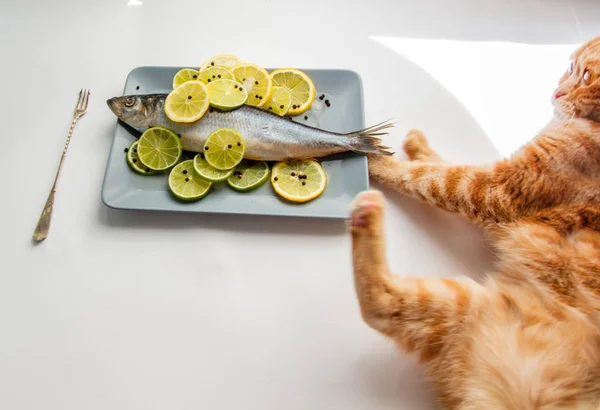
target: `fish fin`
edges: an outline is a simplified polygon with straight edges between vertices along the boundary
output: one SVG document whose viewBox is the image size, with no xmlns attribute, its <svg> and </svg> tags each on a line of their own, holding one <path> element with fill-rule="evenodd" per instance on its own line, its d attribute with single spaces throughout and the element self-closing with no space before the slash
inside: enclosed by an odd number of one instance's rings
<svg viewBox="0 0 600 410">
<path fill-rule="evenodd" d="M 390 156 L 395 154 L 390 148 L 382 144 L 382 140 L 378 137 L 389 134 L 386 130 L 395 126 L 395 123 L 388 120 L 372 126 L 346 135 L 352 139 L 352 143 L 350 149 L 355 152 L 385 155 Z"/>
</svg>

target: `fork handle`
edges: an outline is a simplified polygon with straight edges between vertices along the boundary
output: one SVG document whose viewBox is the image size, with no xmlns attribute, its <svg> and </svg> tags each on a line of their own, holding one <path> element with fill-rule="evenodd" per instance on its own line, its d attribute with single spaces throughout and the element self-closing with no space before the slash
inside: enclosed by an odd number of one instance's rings
<svg viewBox="0 0 600 410">
<path fill-rule="evenodd" d="M 37 224 L 32 238 L 36 241 L 40 241 L 44 240 L 47 236 L 49 231 L 51 220 L 53 208 L 56 189 L 55 186 L 53 186 L 47 200 Z"/>
<path fill-rule="evenodd" d="M 54 182 L 53 183 L 52 188 L 46 202 L 34 231 L 33 238 L 36 241 L 40 241 L 45 240 L 49 232 L 52 215 L 57 184 L 65 157 L 70 143 L 74 128 L 80 116 L 76 116 L 73 120 L 65 144 L 58 167 Z"/>
</svg>

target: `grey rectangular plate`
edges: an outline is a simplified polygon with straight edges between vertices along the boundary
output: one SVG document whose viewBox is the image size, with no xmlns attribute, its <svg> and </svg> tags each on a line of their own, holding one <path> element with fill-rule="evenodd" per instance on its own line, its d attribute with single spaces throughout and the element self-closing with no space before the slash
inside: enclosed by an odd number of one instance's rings
<svg viewBox="0 0 600 410">
<path fill-rule="evenodd" d="M 151 176 L 141 176 L 131 171 L 126 162 L 124 150 L 136 139 L 123 125 L 117 124 L 102 187 L 102 200 L 107 207 L 118 209 L 192 212 L 330 218 L 347 218 L 348 206 L 357 193 L 367 189 L 369 185 L 366 156 L 352 153 L 339 154 L 320 160 L 327 175 L 327 186 L 323 194 L 313 201 L 303 204 L 293 204 L 279 198 L 268 181 L 258 189 L 249 193 L 238 193 L 229 188 L 226 183 L 214 184 L 208 196 L 198 202 L 184 203 L 177 200 L 170 194 L 167 182 L 167 175 L 163 173 Z M 327 130 L 346 133 L 365 128 L 364 118 L 362 80 L 357 73 L 346 70 L 303 69 L 313 81 L 317 90 L 317 96 L 311 109 L 294 120 Z M 123 95 L 134 94 L 167 93 L 172 89 L 172 78 L 181 67 L 136 67 L 127 76 Z M 323 93 L 330 102 L 329 108 L 318 97 Z M 194 157 L 191 152 L 187 157 Z"/>
</svg>

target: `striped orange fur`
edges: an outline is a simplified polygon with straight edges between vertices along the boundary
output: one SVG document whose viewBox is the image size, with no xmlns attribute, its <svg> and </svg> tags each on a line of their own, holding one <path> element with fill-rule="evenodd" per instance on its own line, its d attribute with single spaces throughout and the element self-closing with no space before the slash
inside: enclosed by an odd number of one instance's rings
<svg viewBox="0 0 600 410">
<path fill-rule="evenodd" d="M 573 53 L 573 66 L 561 79 L 554 95 L 555 117 L 531 142 L 509 158 L 487 166 L 463 166 L 446 163 L 432 150 L 423 134 L 415 130 L 409 132 L 404 147 L 409 160 L 405 161 L 393 157 L 369 156 L 369 171 L 372 178 L 391 188 L 448 211 L 460 213 L 485 231 L 498 256 L 497 266 L 481 284 L 466 278 L 404 278 L 391 274 L 387 266 L 383 230 L 383 197 L 378 192 L 366 191 L 356 198 L 351 217 L 355 286 L 364 320 L 373 328 L 393 339 L 404 351 L 416 353 L 436 388 L 441 406 L 446 409 L 508 409 L 512 410 L 599 409 L 600 395 L 600 37 L 585 44 Z"/>
</svg>

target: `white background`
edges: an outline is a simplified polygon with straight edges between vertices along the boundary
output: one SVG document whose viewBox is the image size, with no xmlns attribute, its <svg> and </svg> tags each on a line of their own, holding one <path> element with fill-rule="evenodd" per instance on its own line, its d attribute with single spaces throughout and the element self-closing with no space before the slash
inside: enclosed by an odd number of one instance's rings
<svg viewBox="0 0 600 410">
<path fill-rule="evenodd" d="M 198 66 L 213 54 L 227 51 L 267 67 L 342 68 L 356 70 L 363 78 L 367 124 L 394 116 L 399 123 L 388 140 L 397 150 L 408 128 L 422 128 L 442 155 L 460 163 L 485 163 L 509 154 L 533 135 L 551 115 L 550 96 L 574 46 L 600 33 L 600 5 L 597 1 L 371 0 L 352 6 L 349 1 L 206 1 L 202 0 L 4 1 L 0 8 L 0 72 L 3 83 L 0 165 L 4 177 L 0 216 L 0 408 L 9 410 L 156 409 L 280 410 L 285 409 L 432 409 L 435 405 L 422 372 L 386 340 L 361 322 L 352 283 L 349 239 L 343 222 L 110 211 L 101 204 L 100 190 L 115 121 L 104 100 L 120 93 L 128 71 L 139 65 Z M 387 232 L 390 264 L 399 275 L 481 275 L 491 264 L 478 233 L 464 221 L 388 192 Z M 89 111 L 77 126 L 59 186 L 50 237 L 37 247 L 29 239 L 49 191 L 78 92 L 82 86 L 93 89 Z"/>
</svg>

